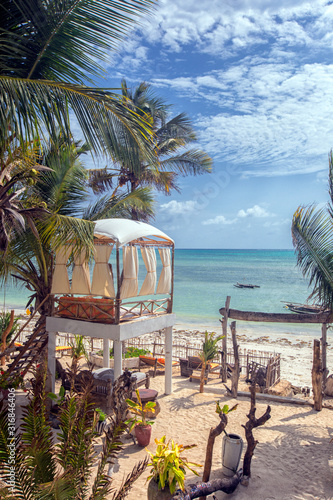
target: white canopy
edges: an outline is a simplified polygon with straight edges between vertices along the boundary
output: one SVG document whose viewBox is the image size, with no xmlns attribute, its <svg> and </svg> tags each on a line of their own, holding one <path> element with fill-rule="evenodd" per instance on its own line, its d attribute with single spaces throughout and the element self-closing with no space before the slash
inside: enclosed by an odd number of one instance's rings
<svg viewBox="0 0 333 500">
<path fill-rule="evenodd" d="M 94 234 L 97 236 L 110 238 L 115 241 L 118 248 L 138 238 L 151 236 L 160 238 L 170 242 L 174 243 L 172 239 L 160 230 L 146 223 L 125 219 L 104 219 L 96 221 Z"/>
</svg>

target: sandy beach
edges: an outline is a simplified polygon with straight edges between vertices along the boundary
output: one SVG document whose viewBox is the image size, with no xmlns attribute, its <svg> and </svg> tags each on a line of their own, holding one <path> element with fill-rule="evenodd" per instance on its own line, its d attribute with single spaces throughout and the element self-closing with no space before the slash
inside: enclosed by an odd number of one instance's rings
<svg viewBox="0 0 333 500">
<path fill-rule="evenodd" d="M 324 409 L 320 412 L 314 411 L 311 406 L 305 406 L 257 401 L 257 418 L 263 414 L 269 403 L 271 407 L 271 418 L 265 425 L 254 430 L 255 438 L 259 441 L 252 462 L 252 475 L 248 486 L 240 485 L 233 494 L 227 495 L 221 492 L 214 493 L 217 500 L 227 498 L 239 500 L 251 499 L 256 500 L 333 500 L 333 472 L 329 466 L 329 460 L 333 459 L 332 424 L 333 410 Z M 215 412 L 215 403 L 218 399 L 223 404 L 234 405 L 236 401 L 227 396 L 224 386 L 216 374 L 208 381 L 203 394 L 199 394 L 199 384 L 181 376 L 179 368 L 175 367 L 173 371 L 173 394 L 164 395 L 164 375 L 159 375 L 151 379 L 151 388 L 158 390 L 158 400 L 162 410 L 155 420 L 152 431 L 152 440 L 148 448 L 152 452 L 155 448 L 154 439 L 165 436 L 185 445 L 194 444 L 198 445 L 187 452 L 187 459 L 203 465 L 209 430 L 218 424 L 218 418 Z M 311 386 L 311 372 L 313 339 L 312 335 L 304 336 L 290 335 L 286 332 L 269 330 L 266 336 L 239 326 L 238 330 L 238 341 L 240 348 L 253 349 L 281 353 L 281 377 L 298 386 Z M 124 439 L 124 448 L 114 469 L 115 485 L 120 483 L 137 462 L 146 455 L 146 451 L 128 439 Z M 244 430 L 241 425 L 246 422 L 250 404 L 249 398 L 237 398 L 238 409 L 229 415 L 227 431 L 241 435 L 245 441 Z M 181 341 L 200 343 L 205 329 L 196 325 L 179 325 L 174 328 L 174 342 Z M 148 470 L 137 480 L 128 496 L 130 500 L 146 500 Z M 218 436 L 215 443 L 211 478 L 221 476 L 221 455 L 222 437 Z M 328 350 L 328 368 L 333 367 L 333 353 L 330 344 Z M 186 483 L 190 484 L 201 480 L 189 473 L 186 477 Z M 222 332 L 218 323 L 216 328 L 206 328 L 210 331 Z M 153 339 L 156 334 L 148 334 L 146 340 Z"/>
<path fill-rule="evenodd" d="M 333 410 L 325 409 L 318 413 L 309 406 L 297 406 L 285 404 L 269 403 L 271 407 L 271 418 L 265 425 L 254 430 L 254 434 L 258 442 L 252 462 L 252 476 L 247 487 L 240 484 L 234 494 L 228 495 L 221 492 L 215 493 L 216 499 L 221 500 L 227 498 L 238 500 L 333 500 L 333 474 L 328 465 L 328 460 L 333 458 L 332 427 Z M 236 401 L 226 396 L 224 387 L 219 379 L 209 381 L 203 394 L 199 394 L 199 384 L 181 377 L 175 369 L 173 384 L 173 395 L 164 395 L 164 376 L 158 376 L 152 379 L 151 387 L 159 391 L 158 401 L 161 407 L 161 413 L 156 417 L 152 432 L 152 440 L 165 436 L 183 444 L 198 444 L 187 452 L 187 459 L 203 465 L 209 429 L 218 425 L 218 417 L 215 411 L 215 403 L 218 399 L 223 404 L 233 405 Z M 146 451 L 138 446 L 126 441 L 117 466 L 115 468 L 117 482 L 122 480 L 136 462 L 145 456 Z M 239 397 L 237 410 L 228 415 L 227 431 L 241 435 L 245 441 L 243 425 L 246 421 L 250 405 L 249 399 Z M 146 499 L 148 469 L 138 480 L 129 495 L 129 500 Z M 221 457 L 222 435 L 215 440 L 212 470 L 212 478 L 221 476 Z M 258 402 L 256 417 L 262 416 L 268 403 Z M 190 484 L 199 481 L 193 474 L 188 474 L 186 482 Z M 154 450 L 156 445 L 153 440 L 147 449 Z"/>
</svg>

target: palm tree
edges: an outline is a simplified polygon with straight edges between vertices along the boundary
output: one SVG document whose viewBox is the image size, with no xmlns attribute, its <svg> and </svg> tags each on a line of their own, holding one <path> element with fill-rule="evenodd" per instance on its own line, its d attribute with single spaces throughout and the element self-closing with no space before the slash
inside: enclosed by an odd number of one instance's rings
<svg viewBox="0 0 333 500">
<path fill-rule="evenodd" d="M 150 85 L 144 82 L 132 91 L 127 87 L 126 81 L 122 80 L 122 93 L 124 105 L 139 115 L 150 117 L 154 134 L 154 139 L 151 143 L 152 150 L 159 163 L 148 161 L 146 157 L 141 154 L 136 144 L 132 140 L 132 149 L 136 151 L 135 160 L 118 158 L 114 170 L 104 170 L 104 177 L 100 171 L 91 174 L 91 184 L 95 190 L 113 187 L 113 180 L 116 176 L 118 182 L 115 191 L 124 186 L 128 186 L 129 193 L 142 186 L 152 187 L 169 195 L 172 189 L 180 191 L 177 181 L 178 176 L 197 175 L 211 172 L 212 160 L 206 153 L 197 149 L 187 149 L 187 145 L 197 140 L 196 136 L 188 116 L 184 112 L 170 119 L 169 118 L 169 106 L 162 100 L 155 96 Z M 146 218 L 146 214 L 133 210 L 132 219 Z"/>
<path fill-rule="evenodd" d="M 218 347 L 217 343 L 225 336 L 222 335 L 215 337 L 215 332 L 211 332 L 210 335 L 206 330 L 205 335 L 205 339 L 203 343 L 202 351 L 199 355 L 201 362 L 200 386 L 199 392 L 204 393 L 204 382 L 206 369 L 209 362 L 213 360 L 218 353 Z"/>
<path fill-rule="evenodd" d="M 297 256 L 297 265 L 301 268 L 303 275 L 309 278 L 309 286 L 312 287 L 312 292 L 309 298 L 315 299 L 321 305 L 325 308 L 333 309 L 333 198 L 333 155 L 331 150 L 329 156 L 329 190 L 330 200 L 326 207 L 320 209 L 313 205 L 306 207 L 299 207 L 294 214 L 292 224 L 292 233 L 293 243 Z"/>
<path fill-rule="evenodd" d="M 78 122 L 87 141 L 95 152 L 104 152 L 124 158 L 138 154 L 130 147 L 133 139 L 141 150 L 150 155 L 150 149 L 145 146 L 150 135 L 150 128 L 144 117 L 139 117 L 123 104 L 122 100 L 116 93 L 86 86 L 85 83 L 93 83 L 92 78 L 103 74 L 101 63 L 107 60 L 110 48 L 114 49 L 129 31 L 139 16 L 149 13 L 153 6 L 153 0 L 131 0 L 127 2 L 120 0 L 69 0 L 65 2 L 58 0 L 47 1 L 43 0 L 3 0 L 0 5 L 0 145 L 5 144 L 11 135 L 24 142 L 23 138 L 31 140 L 37 134 L 54 136 L 58 126 L 70 141 L 71 110 Z"/>
</svg>

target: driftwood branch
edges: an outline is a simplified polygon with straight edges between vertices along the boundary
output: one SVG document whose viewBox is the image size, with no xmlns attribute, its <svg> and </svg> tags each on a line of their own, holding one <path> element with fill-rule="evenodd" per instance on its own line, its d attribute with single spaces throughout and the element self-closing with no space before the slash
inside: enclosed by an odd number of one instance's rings
<svg viewBox="0 0 333 500">
<path fill-rule="evenodd" d="M 227 415 L 221 412 L 219 415 L 220 419 L 220 423 L 216 427 L 212 427 L 209 434 L 206 451 L 206 456 L 203 473 L 202 477 L 202 481 L 205 483 L 209 481 L 210 477 L 212 462 L 213 449 L 215 440 L 215 438 L 221 434 L 224 430 L 227 425 L 228 420 Z M 205 500 L 207 496 L 202 496 L 200 500 Z"/>
<path fill-rule="evenodd" d="M 320 341 L 315 338 L 313 349 L 313 357 L 312 378 L 312 382 L 314 401 L 314 409 L 318 411 L 322 411 L 322 401 L 323 391 L 322 382 L 323 374 L 321 357 L 320 346 Z"/>
<path fill-rule="evenodd" d="M 231 322 L 231 332 L 233 345 L 234 359 L 234 365 L 232 368 L 231 389 L 232 397 L 237 398 L 238 387 L 239 377 L 239 355 L 237 342 L 236 335 L 236 321 Z"/>
<path fill-rule="evenodd" d="M 242 471 L 241 469 L 232 477 L 227 479 L 227 477 L 210 481 L 205 483 L 200 483 L 195 485 L 191 485 L 185 488 L 185 492 L 179 490 L 170 498 L 173 500 L 190 500 L 204 496 L 208 495 L 217 491 L 222 491 L 228 494 L 233 493 L 242 479 Z"/>
<path fill-rule="evenodd" d="M 244 476 L 251 477 L 251 462 L 255 447 L 258 443 L 258 441 L 254 439 L 253 433 L 253 429 L 260 426 L 264 425 L 266 421 L 271 418 L 270 412 L 272 407 L 268 406 L 265 412 L 258 420 L 255 416 L 256 408 L 255 406 L 256 402 L 256 395 L 255 388 L 256 382 L 254 380 L 250 387 L 251 399 L 251 406 L 249 414 L 247 416 L 249 420 L 242 426 L 245 430 L 245 434 L 247 442 L 247 449 L 245 453 L 243 464 L 243 468 Z"/>
</svg>

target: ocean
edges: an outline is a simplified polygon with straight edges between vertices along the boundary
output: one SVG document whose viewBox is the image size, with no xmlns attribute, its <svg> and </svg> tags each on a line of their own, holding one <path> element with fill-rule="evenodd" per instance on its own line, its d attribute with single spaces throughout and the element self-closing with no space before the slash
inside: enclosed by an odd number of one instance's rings
<svg viewBox="0 0 333 500">
<path fill-rule="evenodd" d="M 201 250 L 175 249 L 174 310 L 177 316 L 176 329 L 195 332 L 207 330 L 221 333 L 221 329 L 219 309 L 224 306 L 227 295 L 231 297 L 230 307 L 234 309 L 267 312 L 286 312 L 283 301 L 304 303 L 311 292 L 307 282 L 296 265 L 296 256 L 292 250 Z M 311 371 L 313 339 L 321 337 L 321 325 L 271 323 L 237 322 L 236 328 L 241 348 L 256 349 L 267 352 L 278 352 L 282 354 L 281 368 L 283 376 L 297 385 L 311 385 Z M 24 311 L 30 292 L 24 288 L 16 288 L 9 284 L 1 289 L 0 299 L 0 311 L 5 303 L 7 309 L 13 308 L 19 311 Z M 238 282 L 251 283 L 261 287 L 253 289 L 240 289 L 233 286 Z M 139 272 L 139 287 L 145 276 L 145 267 L 140 257 Z M 333 365 L 333 348 L 329 343 L 328 350 L 329 367 Z M 162 264 L 158 264 L 158 274 Z"/>
<path fill-rule="evenodd" d="M 231 250 L 175 249 L 174 311 L 177 316 L 177 322 L 186 324 L 214 326 L 219 324 L 219 309 L 224 306 L 227 295 L 231 296 L 230 308 L 252 311 L 273 312 L 285 312 L 283 301 L 305 302 L 310 293 L 307 283 L 296 265 L 296 256 L 292 250 Z M 31 293 L 23 287 L 14 287 L 11 283 L 1 289 L 0 302 L 0 310 L 5 302 L 6 309 L 12 308 L 24 310 L 29 297 Z M 261 287 L 253 289 L 240 289 L 233 286 L 238 282 L 251 283 Z M 139 287 L 145 276 L 145 267 L 141 260 L 139 276 Z"/>
</svg>

